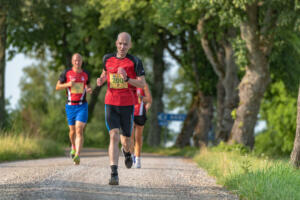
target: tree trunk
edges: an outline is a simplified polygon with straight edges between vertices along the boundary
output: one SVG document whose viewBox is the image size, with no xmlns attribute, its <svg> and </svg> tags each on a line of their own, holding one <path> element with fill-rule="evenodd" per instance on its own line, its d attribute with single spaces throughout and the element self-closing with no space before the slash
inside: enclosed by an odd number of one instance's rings
<svg viewBox="0 0 300 200">
<path fill-rule="evenodd" d="M 270 79 L 269 64 L 267 58 L 266 52 L 269 52 L 269 50 L 263 50 L 270 48 L 271 44 L 266 45 L 265 41 L 260 41 L 260 38 L 258 34 L 258 28 L 257 9 L 258 9 L 256 5 L 247 6 L 247 10 L 248 18 L 246 22 L 242 23 L 241 28 L 241 34 L 243 39 L 246 43 L 246 47 L 248 52 L 248 58 L 249 64 L 246 68 L 246 73 L 243 78 L 239 86 L 239 92 L 240 102 L 236 112 L 236 119 L 233 126 L 232 130 L 232 134 L 230 138 L 230 143 L 236 142 L 253 148 L 254 144 L 254 128 L 256 123 L 261 101 Z"/>
<path fill-rule="evenodd" d="M 293 150 L 291 154 L 290 162 L 296 167 L 299 167 L 300 165 L 300 84 L 299 86 L 298 99 L 297 117 L 297 121 L 296 136 L 295 137 Z"/>
<path fill-rule="evenodd" d="M 194 143 L 194 146 L 199 147 L 207 146 L 208 142 L 208 134 L 210 129 L 212 125 L 213 109 L 213 98 L 210 96 L 204 96 L 203 93 L 200 92 L 199 112 L 198 111 L 199 116 L 198 117 L 198 121 L 194 131 L 193 139 Z"/>
<path fill-rule="evenodd" d="M 217 86 L 217 103 L 216 107 L 217 111 L 216 124 L 216 138 L 217 142 L 224 141 L 226 141 L 226 135 L 225 131 L 220 131 L 224 129 L 222 126 L 223 124 L 224 109 L 225 93 L 225 89 L 221 80 L 219 79 L 216 88 Z"/>
<path fill-rule="evenodd" d="M 234 123 L 234 119 L 232 117 L 232 111 L 238 107 L 239 100 L 238 93 L 238 87 L 239 81 L 237 71 L 237 67 L 235 63 L 233 50 L 230 44 L 228 43 L 223 45 L 225 52 L 225 58 L 224 56 L 225 64 L 225 77 L 220 80 L 222 82 L 225 92 L 224 103 L 223 107 L 224 105 L 223 115 L 219 118 L 221 118 L 221 126 L 218 130 L 216 135 L 218 139 L 220 139 L 224 141 L 228 141 L 230 133 Z"/>
<path fill-rule="evenodd" d="M 233 125 L 234 121 L 231 115 L 232 111 L 238 106 L 238 92 L 237 88 L 239 83 L 237 72 L 237 67 L 235 63 L 234 54 L 233 48 L 228 40 L 236 35 L 234 31 L 227 31 L 224 36 L 223 40 L 217 41 L 213 39 L 208 41 L 208 37 L 204 30 L 205 20 L 201 18 L 198 22 L 198 32 L 202 35 L 201 40 L 201 44 L 206 56 L 213 68 L 219 79 L 217 87 L 217 120 L 216 137 L 217 141 L 227 141 L 229 137 L 230 132 Z"/>
<path fill-rule="evenodd" d="M 200 99 L 199 93 L 194 95 L 192 103 L 190 108 L 188 112 L 182 128 L 181 131 L 177 137 L 175 144 L 176 147 L 182 148 L 186 146 L 190 146 L 190 138 L 192 137 L 193 133 L 198 121 L 198 116 L 199 108 L 198 110 Z"/>
<path fill-rule="evenodd" d="M 0 129 L 3 128 L 4 124 L 6 120 L 5 118 L 6 114 L 5 109 L 5 67 L 6 63 L 5 59 L 6 41 L 6 26 L 7 28 L 6 21 L 6 12 L 4 7 L 2 6 L 4 5 L 0 5 Z"/>
<path fill-rule="evenodd" d="M 163 59 L 164 57 L 165 40 L 163 34 L 159 34 L 159 39 L 157 42 L 153 47 L 153 84 L 151 89 L 153 100 L 151 110 L 150 125 L 147 140 L 148 145 L 153 146 L 159 146 L 161 142 L 161 127 L 159 126 L 157 117 L 158 113 L 160 113 L 164 111 L 164 107 L 162 99 L 163 95 L 164 87 L 164 81 L 163 77 L 165 69 L 165 63 Z"/>
</svg>

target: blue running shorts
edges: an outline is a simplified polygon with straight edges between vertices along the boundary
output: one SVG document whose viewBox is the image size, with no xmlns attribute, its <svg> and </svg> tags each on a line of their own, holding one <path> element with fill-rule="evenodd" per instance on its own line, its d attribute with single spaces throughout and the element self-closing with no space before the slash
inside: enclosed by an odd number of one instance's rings
<svg viewBox="0 0 300 200">
<path fill-rule="evenodd" d="M 75 125 L 75 122 L 78 121 L 85 123 L 87 122 L 88 118 L 88 105 L 86 101 L 85 103 L 84 103 L 80 105 L 70 105 L 66 104 L 65 106 L 66 116 L 67 114 L 68 125 Z"/>
</svg>

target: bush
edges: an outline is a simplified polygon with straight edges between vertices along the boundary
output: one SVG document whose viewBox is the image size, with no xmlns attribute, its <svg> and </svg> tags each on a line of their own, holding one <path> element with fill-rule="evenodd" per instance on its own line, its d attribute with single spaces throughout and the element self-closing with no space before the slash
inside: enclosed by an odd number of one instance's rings
<svg viewBox="0 0 300 200">
<path fill-rule="evenodd" d="M 290 95 L 285 88 L 284 84 L 281 82 L 277 82 L 272 85 L 270 90 L 263 100 L 260 113 L 262 117 L 261 118 L 267 122 L 267 129 L 255 137 L 255 152 L 259 154 L 263 153 L 270 155 L 289 155 L 292 151 L 296 128 L 297 104 L 297 98 Z"/>
</svg>

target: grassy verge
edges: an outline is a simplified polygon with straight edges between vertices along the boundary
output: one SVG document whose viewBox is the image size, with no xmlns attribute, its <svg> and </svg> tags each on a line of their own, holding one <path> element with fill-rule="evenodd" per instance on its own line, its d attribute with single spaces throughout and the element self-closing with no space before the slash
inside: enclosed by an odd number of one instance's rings
<svg viewBox="0 0 300 200">
<path fill-rule="evenodd" d="M 270 159 L 266 157 L 258 157 L 254 155 L 246 150 L 239 147 L 235 148 L 226 148 L 220 147 L 205 149 L 200 152 L 193 148 L 186 148 L 182 150 L 174 148 L 163 149 L 159 148 L 155 149 L 147 147 L 145 151 L 150 152 L 158 153 L 162 155 L 177 155 L 191 157 L 197 162 L 199 166 L 207 170 L 208 173 L 216 178 L 218 183 L 225 186 L 226 188 L 234 193 L 239 195 L 241 199 L 254 200 L 296 200 L 300 199 L 300 172 L 289 165 L 288 158 L 284 159 Z"/>
<path fill-rule="evenodd" d="M 199 150 L 197 148 L 191 147 L 186 147 L 182 149 L 177 148 L 173 147 L 169 148 L 155 147 L 157 148 L 151 147 L 150 147 L 145 144 L 143 147 L 142 152 L 152 153 L 161 155 L 172 156 L 182 156 L 191 158 L 194 157 Z"/>
<path fill-rule="evenodd" d="M 19 136 L 1 135 L 0 140 L 0 162 L 7 161 L 18 160 L 38 158 L 41 158 L 53 156 L 62 155 L 64 154 L 64 150 L 63 146 L 56 143 L 54 141 L 43 139 L 32 138 L 24 136 Z"/>
<path fill-rule="evenodd" d="M 230 190 L 239 195 L 242 199 L 257 200 L 255 199 L 266 200 L 280 200 L 284 199 L 287 200 L 300 199 L 300 172 L 289 165 L 287 160 L 275 160 L 264 158 L 259 158 L 250 154 L 242 154 L 237 151 L 230 151 L 226 152 L 215 149 L 210 149 L 202 151 L 194 157 L 195 160 L 199 165 L 207 170 L 209 174 L 215 176 L 219 183 L 225 186 Z"/>
</svg>

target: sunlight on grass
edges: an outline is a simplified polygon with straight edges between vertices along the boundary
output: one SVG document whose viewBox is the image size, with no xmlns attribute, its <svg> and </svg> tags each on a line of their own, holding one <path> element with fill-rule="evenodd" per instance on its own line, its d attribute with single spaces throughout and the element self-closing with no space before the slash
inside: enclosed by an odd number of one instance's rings
<svg viewBox="0 0 300 200">
<path fill-rule="evenodd" d="M 4 134 L 2 136 L 1 134 L 0 145 L 0 161 L 7 161 L 23 159 L 39 158 L 52 156 L 59 155 L 63 155 L 64 150 L 62 146 L 50 140 L 44 139 L 31 138 L 26 136 L 20 135 L 16 136 L 12 135 Z"/>
<path fill-rule="evenodd" d="M 241 153 L 237 151 L 222 151 L 212 148 L 214 149 L 206 149 L 202 151 L 194 157 L 195 160 L 199 165 L 207 170 L 209 174 L 215 176 L 218 183 L 226 186 L 230 190 L 231 190 L 237 194 L 243 199 L 260 199 L 264 200 L 275 199 L 285 200 L 300 199 L 300 192 L 298 188 L 300 187 L 300 172 L 293 168 L 287 161 L 281 160 L 273 160 L 266 158 L 259 158 L 254 155 L 245 153 Z"/>
</svg>

